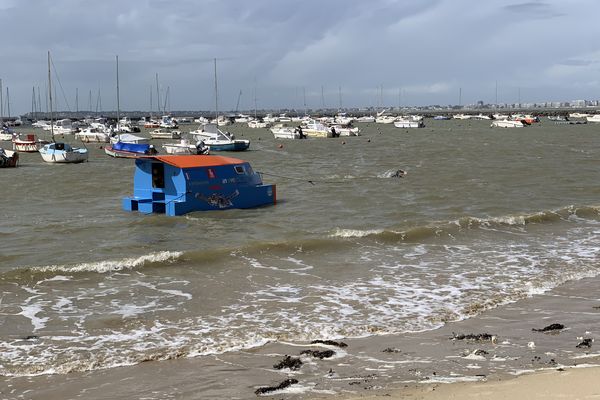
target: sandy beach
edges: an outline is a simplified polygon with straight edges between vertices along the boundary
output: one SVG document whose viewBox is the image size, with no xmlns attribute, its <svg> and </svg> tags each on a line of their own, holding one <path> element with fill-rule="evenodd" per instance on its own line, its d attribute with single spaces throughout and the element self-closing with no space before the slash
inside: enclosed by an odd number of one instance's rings
<svg viewBox="0 0 600 400">
<path fill-rule="evenodd" d="M 450 399 L 486 399 L 493 400 L 516 399 L 542 399 L 546 400 L 573 399 L 600 399 L 600 381 L 598 377 L 600 373 L 600 368 L 596 367 L 589 368 L 571 368 L 561 371 L 547 371 L 529 374 L 506 380 L 470 383 L 436 384 L 401 390 L 365 397 L 356 397 L 352 399 L 379 399 L 383 397 L 394 399 L 412 399 L 427 400 Z"/>
</svg>

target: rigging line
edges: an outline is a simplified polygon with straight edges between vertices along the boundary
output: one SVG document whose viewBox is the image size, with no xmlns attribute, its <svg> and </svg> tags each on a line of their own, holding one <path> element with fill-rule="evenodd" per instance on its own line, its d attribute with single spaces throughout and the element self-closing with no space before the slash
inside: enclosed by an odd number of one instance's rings
<svg viewBox="0 0 600 400">
<path fill-rule="evenodd" d="M 65 93 L 61 82 L 56 68 L 53 62 L 53 59 L 51 59 L 51 63 L 55 73 L 56 79 L 58 82 L 61 89 L 62 94 L 64 99 L 67 106 L 67 109 L 70 113 L 71 111 L 70 106 Z"/>
<path fill-rule="evenodd" d="M 347 183 L 343 181 L 333 181 L 321 180 L 307 179 L 292 177 L 275 174 L 268 173 L 257 171 L 259 174 L 269 176 L 281 178 L 291 180 L 306 182 L 310 183 L 311 185 L 315 185 L 315 183 L 321 183 L 338 184 Z"/>
</svg>

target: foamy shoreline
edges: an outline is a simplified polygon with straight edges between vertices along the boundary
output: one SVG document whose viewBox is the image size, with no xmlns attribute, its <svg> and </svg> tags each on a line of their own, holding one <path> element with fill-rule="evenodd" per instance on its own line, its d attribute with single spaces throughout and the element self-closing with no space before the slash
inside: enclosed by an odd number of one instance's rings
<svg viewBox="0 0 600 400">
<path fill-rule="evenodd" d="M 563 370 L 543 371 L 519 376 L 512 379 L 491 379 L 487 381 L 475 382 L 463 382 L 448 384 L 435 383 L 401 389 L 383 390 L 368 396 L 362 396 L 342 397 L 349 400 L 358 399 L 379 399 L 383 397 L 391 399 L 418 399 L 422 400 L 483 398 L 491 400 L 512 399 L 542 399 L 546 400 L 573 399 L 597 399 L 600 395 L 600 367 L 590 367 L 588 368 L 568 368 Z"/>
</svg>

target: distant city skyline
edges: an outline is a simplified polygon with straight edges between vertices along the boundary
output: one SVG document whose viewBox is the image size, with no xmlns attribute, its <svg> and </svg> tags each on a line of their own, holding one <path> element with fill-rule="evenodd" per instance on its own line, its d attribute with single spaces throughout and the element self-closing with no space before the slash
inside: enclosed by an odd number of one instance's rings
<svg viewBox="0 0 600 400">
<path fill-rule="evenodd" d="M 37 106 L 44 110 L 47 81 L 46 51 L 52 54 L 58 105 L 61 110 L 75 110 L 78 96 L 79 111 L 98 107 L 100 98 L 102 111 L 116 110 L 116 54 L 119 58 L 120 109 L 149 111 L 152 93 L 152 109 L 157 110 L 156 74 L 162 106 L 167 99 L 171 110 L 214 110 L 213 58 L 218 58 L 219 109 L 234 110 L 271 109 L 286 108 L 359 107 L 473 104 L 480 100 L 488 104 L 501 103 L 569 102 L 578 99 L 594 100 L 600 98 L 600 51 L 595 39 L 600 30 L 596 20 L 600 3 L 591 0 L 501 1 L 477 2 L 473 0 L 342 0 L 293 2 L 286 0 L 175 1 L 149 0 L 132 1 L 0 0 L 0 20 L 4 33 L 0 48 L 4 60 L 0 68 L 4 101 L 9 87 L 11 115 L 23 114 L 32 110 L 34 87 Z"/>
</svg>

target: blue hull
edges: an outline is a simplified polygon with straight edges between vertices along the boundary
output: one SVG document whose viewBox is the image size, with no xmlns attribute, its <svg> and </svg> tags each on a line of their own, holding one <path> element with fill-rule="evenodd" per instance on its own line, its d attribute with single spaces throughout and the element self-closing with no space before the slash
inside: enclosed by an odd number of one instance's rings
<svg viewBox="0 0 600 400">
<path fill-rule="evenodd" d="M 244 209 L 276 204 L 276 189 L 275 185 L 260 185 L 256 186 L 243 186 L 216 191 L 207 189 L 196 192 L 183 195 L 175 199 L 165 199 L 163 195 L 152 199 L 148 198 L 143 198 L 129 197 L 123 198 L 122 206 L 125 211 L 138 211 L 145 214 L 158 213 L 163 213 L 169 216 L 177 216 L 196 211 L 207 211 L 233 209 Z"/>
</svg>

